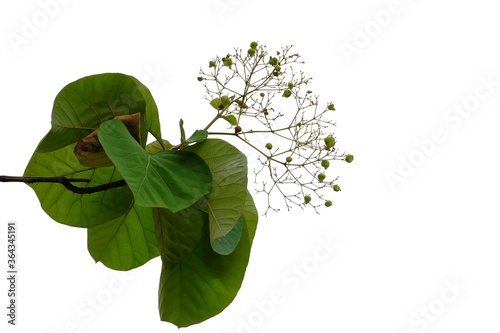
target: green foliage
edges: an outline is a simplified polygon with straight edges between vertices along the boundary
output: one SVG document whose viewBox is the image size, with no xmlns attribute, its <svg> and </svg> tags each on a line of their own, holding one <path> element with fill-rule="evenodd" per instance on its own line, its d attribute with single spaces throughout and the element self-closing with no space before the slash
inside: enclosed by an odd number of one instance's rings
<svg viewBox="0 0 500 333">
<path fill-rule="evenodd" d="M 192 205 L 204 195 L 208 193 L 211 187 L 211 175 L 207 165 L 195 154 L 185 151 L 163 151 L 151 156 L 134 140 L 123 123 L 117 120 L 110 120 L 102 123 L 99 132 L 99 139 L 109 157 L 118 169 L 134 195 L 135 201 L 138 205 L 145 207 L 160 207 L 169 209 L 176 212 Z"/>
<path fill-rule="evenodd" d="M 265 47 L 253 41 L 248 51 L 217 57 L 209 61 L 210 73 L 200 72 L 198 79 L 207 89 L 207 101 L 215 110 L 215 116 L 205 128 L 195 130 L 191 136 L 186 136 L 183 119 L 179 120 L 180 142 L 174 145 L 162 138 L 157 106 L 149 90 L 134 77 L 117 73 L 98 74 L 82 78 L 65 86 L 55 98 L 52 114 L 52 127 L 39 144 L 23 174 L 28 177 L 51 177 L 49 181 L 26 181 L 34 190 L 44 211 L 57 222 L 76 227 L 87 228 L 88 250 L 94 260 L 114 270 L 132 270 L 160 255 L 162 264 L 159 291 L 159 310 L 161 319 L 182 327 L 199 323 L 223 311 L 233 300 L 242 284 L 258 222 L 258 213 L 248 187 L 247 156 L 227 141 L 210 136 L 231 136 L 244 142 L 263 156 L 262 168 L 254 170 L 255 178 L 267 169 L 272 185 L 271 190 L 264 188 L 256 192 L 269 195 L 274 188 L 283 195 L 288 208 L 292 202 L 302 207 L 330 207 L 333 203 L 318 192 L 325 188 L 341 191 L 324 173 L 334 159 L 341 159 L 352 163 L 353 155 L 338 153 L 331 128 L 333 121 L 322 118 L 335 108 L 330 102 L 321 113 L 316 110 L 318 103 L 309 90 L 301 95 L 301 87 L 309 82 L 303 75 L 293 72 L 291 65 L 298 63 L 298 54 L 290 54 L 288 47 L 269 57 Z M 288 125 L 275 126 L 275 122 L 285 115 L 276 112 L 271 103 L 275 95 L 284 97 L 283 102 L 291 102 L 297 110 L 287 121 Z M 247 138 L 256 133 L 270 135 L 268 143 L 255 145 Z M 221 118 L 231 129 L 227 132 L 209 132 L 210 127 Z M 243 85 L 231 85 L 233 79 L 243 79 Z M 155 137 L 156 141 L 147 145 L 148 133 Z M 289 194 L 288 186 L 299 186 L 293 192 Z M 311 200 L 313 193 L 322 200 Z M 255 122 L 245 122 L 249 118 Z"/>
<path fill-rule="evenodd" d="M 51 218 L 60 223 L 76 227 L 90 227 L 104 223 L 120 217 L 130 208 L 133 202 L 133 195 L 128 187 L 120 187 L 89 194 L 81 194 L 75 193 L 58 184 L 50 183 L 29 184 L 35 192 L 44 210 Z M 24 176 L 40 176 L 45 177 L 62 176 L 72 178 L 88 179 L 87 187 L 103 185 L 123 178 L 115 166 L 109 167 L 91 168 L 80 165 L 76 157 L 73 153 L 75 143 L 57 150 L 45 153 L 35 151 L 28 164 Z"/>
<path fill-rule="evenodd" d="M 88 228 L 88 251 L 96 262 L 101 262 L 108 267 L 117 270 L 129 270 L 140 266 L 159 255 L 159 251 L 156 244 L 155 233 L 155 228 L 153 220 L 153 209 L 142 207 L 133 203 L 124 215 L 105 223 L 92 227 Z"/>
<path fill-rule="evenodd" d="M 208 132 L 204 130 L 197 130 L 184 142 L 190 144 L 190 143 L 194 143 L 201 142 L 207 139 L 208 135 Z"/>
<path fill-rule="evenodd" d="M 51 119 L 52 128 L 39 144 L 36 151 L 47 152 L 58 150 L 83 138 L 99 127 L 102 122 L 121 115 L 128 115 L 141 112 L 141 142 L 144 147 L 149 130 L 157 139 L 161 138 L 161 134 L 157 107 L 148 89 L 136 79 L 127 75 L 116 73 L 108 73 L 89 76 L 80 79 L 65 86 L 55 98 Z"/>
<path fill-rule="evenodd" d="M 25 176 L 52 177 L 85 180 L 80 189 L 89 193 L 79 193 L 53 182 L 31 184 L 47 214 L 60 223 L 88 229 L 88 251 L 94 259 L 115 270 L 131 270 L 160 255 L 163 261 L 159 297 L 161 319 L 182 327 L 198 323 L 222 311 L 235 297 L 242 283 L 258 218 L 252 198 L 247 192 L 247 157 L 233 146 L 221 139 L 208 139 L 208 131 L 201 129 L 195 131 L 187 140 L 180 120 L 181 142 L 176 147 L 161 138 L 156 105 L 147 90 L 134 78 L 120 74 L 101 74 L 81 79 L 67 86 L 56 98 L 56 105 L 61 105 L 63 98 L 68 98 L 65 108 L 54 107 L 53 118 L 61 117 L 61 110 L 69 110 L 67 117 L 82 120 L 73 128 L 54 125 L 38 146 L 25 171 Z M 140 144 L 127 123 L 118 116 L 140 113 Z M 110 159 L 109 167 L 100 162 L 92 166 L 81 165 L 78 157 L 77 145 L 92 148 L 85 157 L 90 161 Z M 158 140 L 146 146 L 145 130 L 151 132 Z M 125 180 L 124 186 L 105 188 L 113 182 Z M 121 100 L 132 100 L 130 96 L 140 96 L 134 103 L 121 104 Z M 225 98 L 222 103 L 226 106 L 231 102 Z M 104 185 L 104 190 L 91 190 Z M 184 274 L 191 270 L 193 274 Z"/>
<path fill-rule="evenodd" d="M 232 302 L 242 283 L 257 225 L 258 216 L 251 195 L 247 193 L 244 209 L 241 216 L 242 226 L 242 234 L 237 248 L 229 255 L 218 255 L 212 251 L 209 239 L 209 217 L 202 205 L 194 206 L 183 212 L 171 215 L 164 210 L 160 211 L 156 220 L 158 235 L 158 242 L 163 262 L 160 284 L 160 319 L 173 323 L 179 327 L 185 327 L 197 322 L 205 320 L 219 313 Z M 189 228 L 186 228 L 186 216 L 189 222 Z M 174 244 L 184 244 L 182 248 Z"/>
<path fill-rule="evenodd" d="M 220 254 L 229 254 L 235 249 L 241 235 L 241 225 L 238 225 L 238 221 L 241 216 L 246 199 L 247 183 L 247 161 L 246 156 L 233 146 L 223 140 L 217 139 L 209 139 L 201 143 L 185 149 L 191 151 L 199 156 L 206 162 L 210 169 L 212 176 L 212 189 L 206 196 L 206 202 L 209 219 L 210 241 L 214 251 Z"/>
</svg>

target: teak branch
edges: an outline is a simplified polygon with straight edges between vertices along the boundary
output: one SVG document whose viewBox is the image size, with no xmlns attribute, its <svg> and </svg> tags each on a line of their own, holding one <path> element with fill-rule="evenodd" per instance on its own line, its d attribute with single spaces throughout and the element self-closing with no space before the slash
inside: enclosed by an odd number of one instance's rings
<svg viewBox="0 0 500 333">
<path fill-rule="evenodd" d="M 78 194 L 89 194 L 107 190 L 109 189 L 121 187 L 126 185 L 125 180 L 121 180 L 108 183 L 92 187 L 77 187 L 71 183 L 88 183 L 91 181 L 88 179 L 75 178 L 57 177 L 38 177 L 26 176 L 22 177 L 10 176 L 0 176 L 0 182 L 12 182 L 35 183 L 58 183 L 64 186 L 68 190 Z"/>
</svg>

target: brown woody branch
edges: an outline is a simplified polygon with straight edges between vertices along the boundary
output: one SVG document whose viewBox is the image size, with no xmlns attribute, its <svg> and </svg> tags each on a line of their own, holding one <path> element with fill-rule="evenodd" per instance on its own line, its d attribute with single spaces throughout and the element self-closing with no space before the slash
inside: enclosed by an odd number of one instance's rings
<svg viewBox="0 0 500 333">
<path fill-rule="evenodd" d="M 124 186 L 126 186 L 125 180 L 121 180 L 108 183 L 92 187 L 78 187 L 72 184 L 75 183 L 88 183 L 91 181 L 88 179 L 75 178 L 57 177 L 41 177 L 25 176 L 21 177 L 11 176 L 0 176 L 0 182 L 21 182 L 29 184 L 34 183 L 58 183 L 62 185 L 71 192 L 79 194 L 90 194 Z"/>
</svg>

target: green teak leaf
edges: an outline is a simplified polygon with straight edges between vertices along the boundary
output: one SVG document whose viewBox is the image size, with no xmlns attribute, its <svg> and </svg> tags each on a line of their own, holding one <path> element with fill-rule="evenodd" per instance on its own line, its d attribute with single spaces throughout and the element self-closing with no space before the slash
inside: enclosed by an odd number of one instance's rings
<svg viewBox="0 0 500 333">
<path fill-rule="evenodd" d="M 206 218 L 206 214 L 199 204 L 199 202 L 185 209 L 175 213 L 167 209 L 157 208 L 153 208 L 154 221 L 155 225 L 155 233 L 158 246 L 162 258 L 163 266 L 171 268 L 183 261 L 185 257 L 191 255 L 194 249 L 200 241 L 202 236 L 202 227 Z"/>
<path fill-rule="evenodd" d="M 208 136 L 208 132 L 205 130 L 197 130 L 185 141 L 188 143 L 192 143 L 201 142 L 207 139 Z"/>
<path fill-rule="evenodd" d="M 241 220 L 242 234 L 240 242 L 230 255 L 220 255 L 212 251 L 209 236 L 208 214 L 204 210 L 194 206 L 175 214 L 165 213 L 155 215 L 155 224 L 157 237 L 163 264 L 160 281 L 159 300 L 160 317 L 164 321 L 170 322 L 179 327 L 185 327 L 202 322 L 220 313 L 233 301 L 241 286 L 248 263 L 252 243 L 256 230 L 258 218 L 254 203 L 250 194 L 246 192 L 246 201 Z"/>
<path fill-rule="evenodd" d="M 136 205 L 131 205 L 128 211 L 123 215 L 118 218 L 103 224 L 88 229 L 88 248 L 89 252 L 96 262 L 100 261 L 109 268 L 117 270 L 129 270 L 140 266 L 159 255 L 159 251 L 156 242 L 153 217 L 153 209 L 148 207 L 143 207 Z"/>
<path fill-rule="evenodd" d="M 224 119 L 232 125 L 235 126 L 238 124 L 237 118 L 233 115 L 227 115 L 229 116 L 225 116 Z"/>
<path fill-rule="evenodd" d="M 99 130 L 99 139 L 109 157 L 123 176 L 134 195 L 136 204 L 145 207 L 160 207 L 169 209 L 175 212 L 190 206 L 210 191 L 212 180 L 210 170 L 203 160 L 195 154 L 185 151 L 162 151 L 150 156 L 134 139 L 121 121 L 110 120 L 103 123 Z"/>
<path fill-rule="evenodd" d="M 139 91 L 143 96 L 146 103 L 146 107 L 145 111 L 146 115 L 146 120 L 148 131 L 158 140 L 162 141 L 161 132 L 158 108 L 154 99 L 149 89 L 137 79 L 135 77 L 129 76 L 136 84 Z M 147 140 L 147 131 L 141 131 L 141 142 L 144 147 Z"/>
<path fill-rule="evenodd" d="M 141 112 L 141 143 L 145 146 L 148 130 L 157 138 L 161 138 L 157 107 L 148 89 L 136 79 L 128 75 L 117 73 L 106 73 L 84 77 L 65 86 L 58 94 L 55 99 L 52 112 L 51 129 L 38 145 L 37 152 L 48 152 L 58 150 L 83 138 L 99 127 L 101 123 L 120 115 L 127 115 Z"/>
<path fill-rule="evenodd" d="M 210 241 L 214 251 L 220 254 L 230 254 L 239 241 L 238 232 L 230 233 L 238 222 L 243 210 L 247 189 L 247 160 L 245 155 L 232 145 L 223 140 L 217 139 L 208 139 L 204 141 L 186 149 L 195 153 L 201 157 L 209 167 L 213 178 L 211 191 L 207 196 L 207 207 L 209 216 L 210 234 Z"/>
<path fill-rule="evenodd" d="M 66 189 L 63 185 L 54 183 L 36 183 L 28 185 L 35 191 L 43 209 L 51 218 L 60 223 L 76 227 L 92 227 L 117 218 L 122 215 L 129 209 L 133 199 L 133 195 L 127 186 L 107 190 L 90 194 L 76 194 Z M 35 152 L 31 158 L 24 173 L 25 176 L 55 177 L 60 176 L 71 178 L 89 179 L 90 183 L 74 183 L 73 185 L 81 187 L 92 187 L 105 184 L 123 179 L 115 166 L 95 169 L 81 166 L 73 152 L 74 145 L 70 145 L 61 149 L 47 153 Z"/>
<path fill-rule="evenodd" d="M 219 254 L 223 255 L 227 255 L 234 251 L 234 250 L 241 238 L 242 233 L 243 229 L 243 221 L 241 216 L 234 225 L 233 227 L 225 236 L 214 239 L 212 246 L 215 251 Z"/>
</svg>

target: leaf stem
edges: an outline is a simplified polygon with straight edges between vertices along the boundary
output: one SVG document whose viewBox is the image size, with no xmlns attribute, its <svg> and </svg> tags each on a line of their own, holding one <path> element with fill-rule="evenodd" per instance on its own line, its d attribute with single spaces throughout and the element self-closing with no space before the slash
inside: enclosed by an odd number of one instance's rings
<svg viewBox="0 0 500 333">
<path fill-rule="evenodd" d="M 221 118 L 221 113 L 218 112 L 217 114 L 212 120 L 204 129 L 206 131 L 219 119 Z"/>
</svg>

